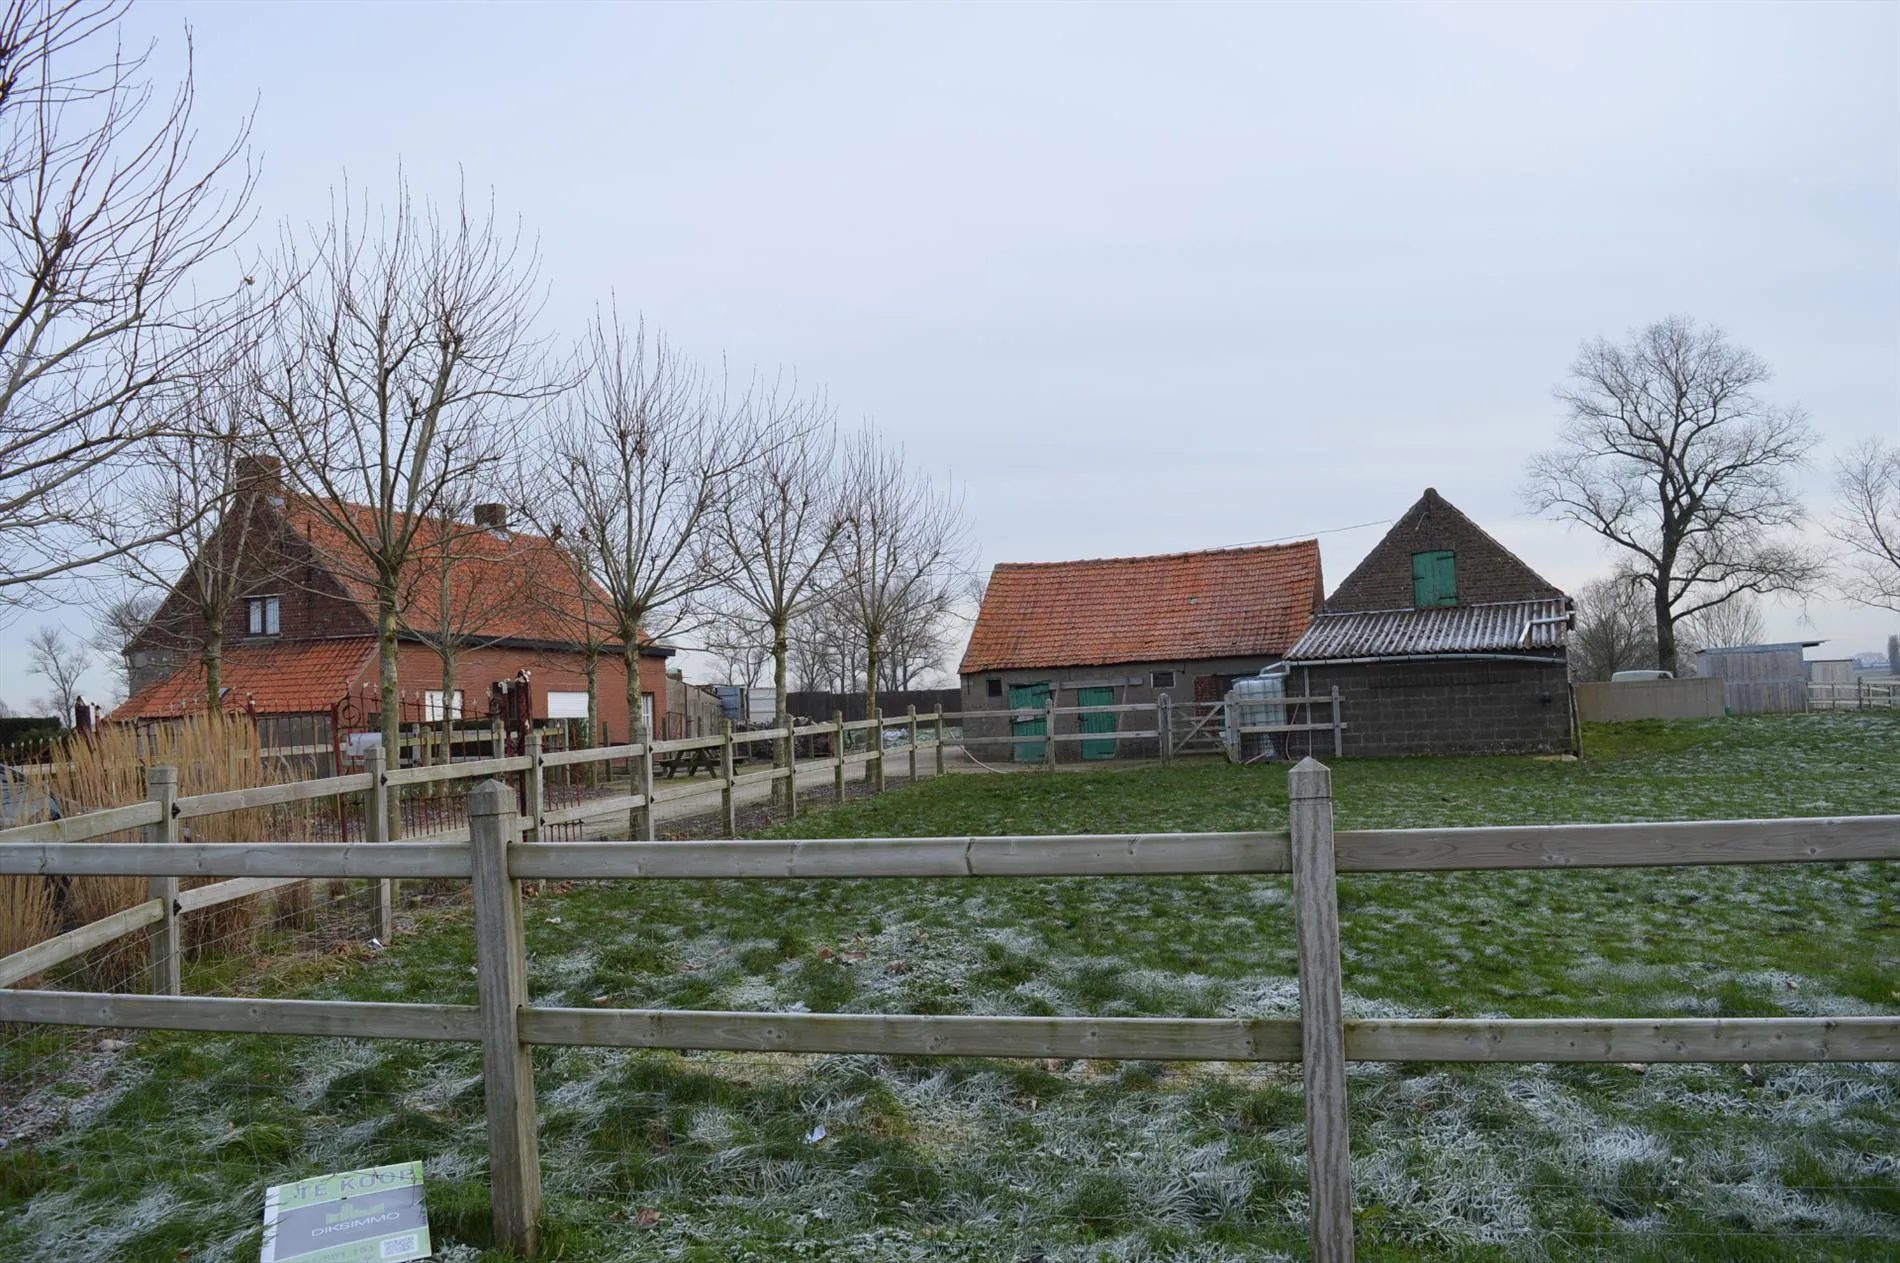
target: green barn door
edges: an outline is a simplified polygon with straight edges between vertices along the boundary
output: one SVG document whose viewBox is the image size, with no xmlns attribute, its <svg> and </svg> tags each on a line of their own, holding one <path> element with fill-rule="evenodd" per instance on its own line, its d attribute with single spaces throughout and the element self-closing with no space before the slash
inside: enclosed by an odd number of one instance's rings
<svg viewBox="0 0 1900 1263">
<path fill-rule="evenodd" d="M 1045 709 L 1051 688 L 1046 682 L 1028 685 L 1013 685 L 1009 687 L 1007 701 L 1010 709 Z M 1014 746 L 1014 761 L 1020 763 L 1041 763 L 1045 757 L 1045 742 L 1017 742 Z M 1012 734 L 1017 737 L 1030 736 L 1047 736 L 1046 715 L 1040 715 L 1033 719 L 1021 719 L 1012 721 Z"/>
<path fill-rule="evenodd" d="M 1080 715 L 1080 731 L 1084 733 L 1106 732 L 1111 733 L 1117 730 L 1117 714 L 1113 712 Z M 1077 706 L 1106 706 L 1114 704 L 1114 690 L 1111 686 L 1079 689 Z M 1082 741 L 1082 759 L 1087 760 L 1114 759 L 1116 752 L 1116 740 Z"/>
</svg>

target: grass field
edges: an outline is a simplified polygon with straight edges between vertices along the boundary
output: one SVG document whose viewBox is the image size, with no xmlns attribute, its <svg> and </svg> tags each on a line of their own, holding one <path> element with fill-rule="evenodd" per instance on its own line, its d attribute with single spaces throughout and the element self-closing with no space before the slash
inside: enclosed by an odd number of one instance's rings
<svg viewBox="0 0 1900 1263">
<path fill-rule="evenodd" d="M 1298 1066 L 947 1061 L 537 1049 L 549 1258 L 597 1260 L 1258 1260 L 1303 1256 L 1303 1138 Z M 1883 1066 L 1356 1066 L 1349 1077 L 1362 1259 L 1894 1259 L 1900 1249 L 1900 1067 Z M 597 884 L 545 895 L 527 909 L 535 999 L 542 1003 L 873 1012 L 1291 1016 L 1297 1008 L 1288 883 L 1283 877 L 1124 880 Z M 1348 1015 L 1463 1016 L 1863 1014 L 1900 1008 L 1900 864 L 1834 864 L 1751 868 L 1348 876 L 1340 879 Z M 323 1170 L 424 1157 L 442 1258 L 500 1260 L 488 1242 L 479 1058 L 472 1047 L 152 1033 L 138 1039 L 58 1138 L 0 1153 L 0 1259 L 254 1260 L 263 1185 Z M 1900 724 L 1893 716 L 1838 714 L 1596 729 L 1586 762 L 1527 759 L 1341 761 L 1334 774 L 1340 828 L 1900 813 Z M 1204 765 L 1124 771 L 949 777 L 798 822 L 780 832 L 824 836 L 1283 828 L 1285 770 Z M 473 1003 L 473 951 L 464 909 L 449 909 L 390 951 L 280 982 L 285 993 Z"/>
</svg>

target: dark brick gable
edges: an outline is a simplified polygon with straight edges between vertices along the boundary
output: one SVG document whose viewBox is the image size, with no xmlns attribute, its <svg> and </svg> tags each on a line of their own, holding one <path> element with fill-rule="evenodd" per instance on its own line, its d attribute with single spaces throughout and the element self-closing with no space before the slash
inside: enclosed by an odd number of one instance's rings
<svg viewBox="0 0 1900 1263">
<path fill-rule="evenodd" d="M 1455 554 L 1458 605 L 1562 597 L 1560 590 L 1529 567 L 1431 487 L 1417 500 L 1323 605 L 1324 613 L 1406 609 L 1413 606 L 1413 554 L 1421 552 L 1447 550 Z"/>
</svg>

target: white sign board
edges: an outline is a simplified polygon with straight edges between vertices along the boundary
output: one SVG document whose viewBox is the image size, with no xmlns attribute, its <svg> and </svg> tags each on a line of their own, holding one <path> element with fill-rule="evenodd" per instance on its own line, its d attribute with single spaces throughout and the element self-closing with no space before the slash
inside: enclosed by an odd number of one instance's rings
<svg viewBox="0 0 1900 1263">
<path fill-rule="evenodd" d="M 583 692 L 550 692 L 548 696 L 547 717 L 551 719 L 587 719 L 587 694 Z"/>
<path fill-rule="evenodd" d="M 405 1263 L 426 1258 L 432 1253 L 420 1161 L 323 1175 L 267 1189 L 264 1216 L 264 1234 L 260 1263 Z"/>
<path fill-rule="evenodd" d="M 351 757 L 362 758 L 369 749 L 382 747 L 382 734 L 378 732 L 358 732 L 349 734 L 347 750 Z"/>
</svg>

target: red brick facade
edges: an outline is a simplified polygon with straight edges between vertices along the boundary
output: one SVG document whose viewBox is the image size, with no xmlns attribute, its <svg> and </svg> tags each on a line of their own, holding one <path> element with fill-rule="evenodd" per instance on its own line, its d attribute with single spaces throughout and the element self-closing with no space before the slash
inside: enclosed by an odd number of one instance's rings
<svg viewBox="0 0 1900 1263">
<path fill-rule="evenodd" d="M 1422 552 L 1451 551 L 1456 557 L 1456 603 L 1461 605 L 1562 596 L 1561 592 L 1430 487 L 1323 604 L 1325 613 L 1409 609 L 1414 605 L 1413 555 Z"/>
<path fill-rule="evenodd" d="M 254 709 L 258 714 L 324 712 L 341 705 L 347 727 L 361 727 L 380 709 L 373 597 L 364 583 L 344 569 L 334 537 L 318 517 L 282 497 L 260 494 L 250 502 L 251 524 L 231 546 L 241 553 L 239 573 L 246 576 L 224 626 L 226 710 Z M 501 530 L 479 536 L 466 561 L 457 560 L 454 581 L 475 594 L 481 625 L 467 629 L 468 639 L 485 642 L 458 653 L 454 675 L 466 718 L 490 714 L 490 684 L 529 671 L 532 717 L 549 718 L 549 693 L 587 691 L 579 613 L 517 597 L 547 583 L 552 545 L 536 537 Z M 182 585 L 175 586 L 127 651 L 133 696 L 113 713 L 117 719 L 162 719 L 202 710 L 202 621 Z M 441 690 L 441 659 L 420 637 L 401 633 L 397 672 L 406 723 L 424 717 L 426 692 Z M 605 735 L 623 741 L 630 729 L 620 648 L 613 644 L 602 654 L 596 674 L 600 717 Z M 651 696 L 655 728 L 662 728 L 667 702 L 665 668 L 670 649 L 651 645 L 640 654 L 641 692 Z M 252 635 L 249 606 L 252 598 L 276 598 L 276 634 Z M 235 527 L 215 535 L 208 547 L 223 547 L 241 534 Z M 310 653 L 316 644 L 334 646 L 334 652 Z"/>
</svg>

